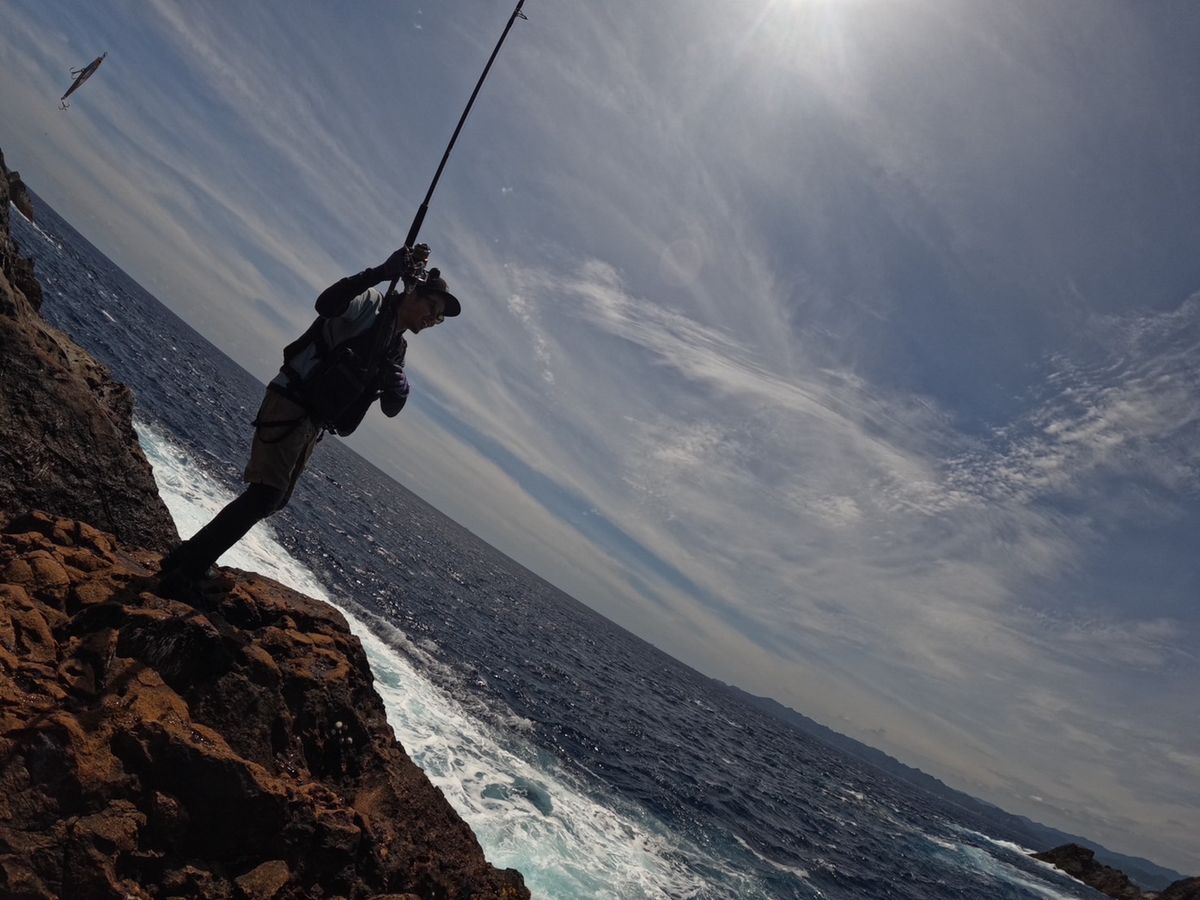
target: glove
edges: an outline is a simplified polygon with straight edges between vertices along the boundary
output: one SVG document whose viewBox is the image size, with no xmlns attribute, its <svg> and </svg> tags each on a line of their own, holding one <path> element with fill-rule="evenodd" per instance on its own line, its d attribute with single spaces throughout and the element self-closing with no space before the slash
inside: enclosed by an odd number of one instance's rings
<svg viewBox="0 0 1200 900">
<path fill-rule="evenodd" d="M 409 386 L 403 368 L 392 370 L 385 378 L 381 393 L 381 408 L 385 415 L 390 418 L 398 414 L 405 404 L 409 394 Z"/>
<path fill-rule="evenodd" d="M 384 393 L 395 397 L 406 398 L 410 392 L 410 388 L 405 373 L 403 369 L 392 370 L 387 379 L 383 389 Z"/>
<path fill-rule="evenodd" d="M 380 273 L 386 280 L 401 278 L 407 283 L 418 276 L 423 270 L 431 249 L 425 244 L 418 244 L 411 248 L 403 247 L 391 255 L 379 268 Z"/>
<path fill-rule="evenodd" d="M 384 278 L 389 280 L 403 277 L 408 271 L 410 267 L 410 252 L 408 248 L 401 248 L 388 257 L 386 261 L 379 266 L 379 272 Z"/>
</svg>

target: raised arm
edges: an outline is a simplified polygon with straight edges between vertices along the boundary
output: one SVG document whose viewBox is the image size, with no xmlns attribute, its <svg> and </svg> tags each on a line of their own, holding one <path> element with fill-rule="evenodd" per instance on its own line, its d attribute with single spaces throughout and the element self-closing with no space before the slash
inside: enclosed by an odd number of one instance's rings
<svg viewBox="0 0 1200 900">
<path fill-rule="evenodd" d="M 316 310 L 322 317 L 334 317 L 342 315 L 346 310 L 351 300 L 371 287 L 389 279 L 382 271 L 382 265 L 366 269 L 355 275 L 344 277 L 327 288 L 318 296 L 316 303 Z"/>
<path fill-rule="evenodd" d="M 402 248 L 390 256 L 382 265 L 368 268 L 357 274 L 340 279 L 321 293 L 316 302 L 316 310 L 323 317 L 333 317 L 342 315 L 353 298 L 381 282 L 404 276 L 409 267 L 410 255 L 408 248 Z"/>
</svg>

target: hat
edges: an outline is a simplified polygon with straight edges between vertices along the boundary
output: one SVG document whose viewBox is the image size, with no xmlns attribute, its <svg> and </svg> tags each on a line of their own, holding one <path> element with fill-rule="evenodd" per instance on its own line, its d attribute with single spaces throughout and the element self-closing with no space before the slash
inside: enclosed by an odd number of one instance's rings
<svg viewBox="0 0 1200 900">
<path fill-rule="evenodd" d="M 444 302 L 444 310 L 443 315 L 447 317 L 458 316 L 461 311 L 461 306 L 457 298 L 448 291 L 446 281 L 442 277 L 439 269 L 434 268 L 429 270 L 427 277 L 424 281 L 418 283 L 419 288 L 425 292 L 440 295 Z"/>
</svg>

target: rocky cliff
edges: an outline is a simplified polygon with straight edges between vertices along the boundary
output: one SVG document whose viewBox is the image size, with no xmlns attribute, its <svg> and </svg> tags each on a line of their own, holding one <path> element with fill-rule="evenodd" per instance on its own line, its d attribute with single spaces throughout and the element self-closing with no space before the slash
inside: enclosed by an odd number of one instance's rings
<svg viewBox="0 0 1200 900">
<path fill-rule="evenodd" d="M 11 238 L 9 225 L 10 219 L 9 202 L 13 202 L 22 213 L 28 208 L 27 218 L 32 219 L 32 208 L 28 204 L 29 192 L 16 173 L 10 173 L 6 167 L 2 151 L 0 151 L 0 275 L 4 280 L 4 287 L 0 289 L 0 305 L 4 310 L 15 306 L 15 302 L 7 296 L 14 288 L 36 312 L 40 308 L 42 297 L 41 288 L 35 276 L 32 262 L 20 256 Z M 27 204 L 17 204 L 15 197 L 24 196 Z"/>
<path fill-rule="evenodd" d="M 157 595 L 159 553 L 178 538 L 131 428 L 131 394 L 80 348 L 41 320 L 31 296 L 40 296 L 31 266 L 21 260 L 8 234 L 8 179 L 0 156 L 0 856 L 0 896 L 18 898 L 458 898 L 528 898 L 520 873 L 491 867 L 468 826 L 405 753 L 388 724 L 361 646 L 337 611 L 256 574 L 225 570 L 185 603 Z"/>
<path fill-rule="evenodd" d="M 9 179 L 0 154 L 0 508 L 14 510 L 36 507 L 86 521 L 137 546 L 164 551 L 178 540 L 175 526 L 157 491 L 151 468 L 139 448 L 131 422 L 133 402 L 129 388 L 113 380 L 107 369 L 39 315 L 41 292 L 30 262 L 21 257 L 9 233 Z"/>
<path fill-rule="evenodd" d="M 376 897 L 393 893 L 423 897 L 528 898 L 520 874 L 488 866 L 474 835 L 394 739 L 360 644 L 336 610 L 260 576 L 226 570 L 192 604 L 168 600 L 155 594 L 158 553 L 125 547 L 83 522 L 35 513 L 0 519 L 0 895 L 7 897 L 188 897 L 227 898 Z"/>
<path fill-rule="evenodd" d="M 1118 900 L 1200 900 L 1200 878 L 1188 878 L 1175 882 L 1160 892 L 1143 891 L 1122 872 L 1097 861 L 1093 851 L 1075 844 L 1068 844 L 1048 851 L 1033 854 L 1034 858 L 1050 863 L 1075 878 L 1103 894 Z"/>
<path fill-rule="evenodd" d="M 8 171 L 4 176 L 7 180 L 10 199 L 14 206 L 28 219 L 32 221 L 34 216 L 32 198 L 28 189 L 21 179 L 17 171 Z M 0 167 L 3 167 L 3 158 L 0 154 Z"/>
</svg>

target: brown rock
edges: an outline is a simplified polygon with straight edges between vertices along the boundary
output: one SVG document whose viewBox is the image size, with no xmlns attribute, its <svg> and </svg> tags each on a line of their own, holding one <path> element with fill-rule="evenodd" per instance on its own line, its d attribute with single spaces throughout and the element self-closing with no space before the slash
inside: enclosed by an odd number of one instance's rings
<svg viewBox="0 0 1200 900">
<path fill-rule="evenodd" d="M 206 900 L 229 900 L 233 895 L 233 889 L 229 881 L 223 878 L 219 879 L 208 871 L 189 864 L 176 869 L 166 870 L 161 882 L 164 896 L 171 897 L 202 898 Z"/>
<path fill-rule="evenodd" d="M 35 551 L 24 558 L 32 570 L 33 586 L 39 593 L 60 603 L 65 600 L 70 581 L 64 566 L 49 553 Z"/>
<path fill-rule="evenodd" d="M 249 872 L 237 878 L 236 883 L 242 894 L 249 900 L 270 900 L 278 895 L 280 891 L 290 880 L 291 874 L 286 862 L 282 860 L 270 860 L 257 866 Z"/>
<path fill-rule="evenodd" d="M 203 608 L 157 596 L 137 560 L 153 561 L 110 543 L 83 539 L 76 523 L 51 517 L 8 519 L 0 514 L 0 571 L 20 579 L 0 589 L 0 896 L 198 896 L 218 898 L 382 897 L 528 898 L 520 874 L 490 867 L 471 831 L 406 754 L 389 727 L 361 646 L 337 611 L 260 576 L 227 570 L 205 589 Z"/>
<path fill-rule="evenodd" d="M 20 588 L 23 592 L 24 588 L 32 588 L 34 581 L 34 574 L 32 566 L 28 561 L 22 558 L 17 558 L 10 561 L 4 569 L 0 577 L 7 586 L 12 589 Z"/>
</svg>

